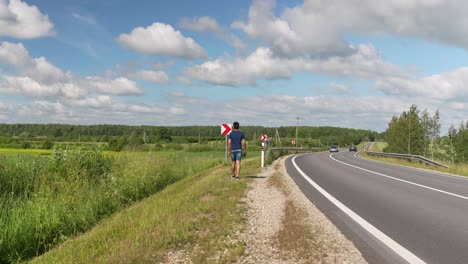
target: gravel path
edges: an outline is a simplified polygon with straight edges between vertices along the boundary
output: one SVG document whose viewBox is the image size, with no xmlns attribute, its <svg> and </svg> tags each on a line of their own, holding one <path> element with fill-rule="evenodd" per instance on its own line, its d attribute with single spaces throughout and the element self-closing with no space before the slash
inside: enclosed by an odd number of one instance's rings
<svg viewBox="0 0 468 264">
<path fill-rule="evenodd" d="M 245 255 L 240 259 L 239 263 L 354 263 L 367 263 L 355 247 L 303 194 L 298 187 L 288 175 L 286 171 L 284 162 L 287 157 L 283 157 L 264 169 L 261 173 L 261 177 L 254 179 L 247 194 L 246 201 L 248 208 L 248 227 L 243 235 L 239 238 L 246 243 Z M 283 230 L 286 228 L 283 220 L 286 216 L 286 203 L 301 212 L 299 222 L 305 230 L 311 230 L 313 237 L 313 247 L 295 250 L 285 247 L 281 241 L 284 237 L 278 237 L 278 231 L 287 234 L 288 230 Z M 273 182 L 271 177 L 277 177 Z"/>
</svg>

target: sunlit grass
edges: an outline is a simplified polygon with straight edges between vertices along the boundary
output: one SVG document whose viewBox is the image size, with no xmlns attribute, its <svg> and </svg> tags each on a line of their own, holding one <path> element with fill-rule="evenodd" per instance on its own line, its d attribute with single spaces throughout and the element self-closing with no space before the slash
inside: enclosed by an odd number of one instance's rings
<svg viewBox="0 0 468 264">
<path fill-rule="evenodd" d="M 368 151 L 377 152 L 383 152 L 383 150 L 389 145 L 387 144 L 389 143 L 385 142 L 375 141 L 377 142 L 373 142 Z"/>
<path fill-rule="evenodd" d="M 188 176 L 223 163 L 223 156 L 218 153 L 198 153 L 168 152 L 164 153 L 146 152 L 131 153 L 123 152 L 114 156 L 90 151 L 56 151 L 47 156 L 36 156 L 28 149 L 28 154 L 0 155 L 0 262 L 16 262 L 41 254 L 78 233 L 87 231 L 97 222 L 126 206 L 158 192 L 167 186 Z"/>
<path fill-rule="evenodd" d="M 435 171 L 453 174 L 463 176 L 468 176 L 468 164 L 461 164 L 443 163 L 449 167 L 447 168 L 438 167 L 431 165 L 426 165 L 425 163 L 421 163 L 417 161 L 405 159 L 401 159 L 385 157 L 380 157 L 368 155 L 362 152 L 359 154 L 361 158 L 362 157 L 374 160 L 405 166 Z"/>
<path fill-rule="evenodd" d="M 243 253 L 245 245 L 235 239 L 237 235 L 236 230 L 242 229 L 245 224 L 245 208 L 242 201 L 247 183 L 251 179 L 245 178 L 239 181 L 233 180 L 229 177 L 229 166 L 219 166 L 213 169 L 186 178 L 170 186 L 164 190 L 116 214 L 96 227 L 91 231 L 65 243 L 60 247 L 49 252 L 33 261 L 33 263 L 153 263 L 170 262 L 169 253 L 175 254 L 182 251 L 181 256 L 187 255 L 193 263 L 235 263 Z M 258 159 L 248 159 L 243 162 L 242 175 L 247 176 L 256 175 L 258 167 Z"/>
</svg>

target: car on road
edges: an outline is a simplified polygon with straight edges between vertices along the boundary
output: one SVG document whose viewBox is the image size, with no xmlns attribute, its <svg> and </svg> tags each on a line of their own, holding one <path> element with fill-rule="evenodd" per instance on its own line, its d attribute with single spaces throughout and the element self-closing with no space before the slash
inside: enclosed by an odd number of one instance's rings
<svg viewBox="0 0 468 264">
<path fill-rule="evenodd" d="M 339 150 L 338 146 L 334 145 L 332 145 L 329 150 L 331 152 L 339 152 Z"/>
<path fill-rule="evenodd" d="M 357 151 L 357 147 L 355 145 L 351 145 L 349 148 L 349 151 L 355 151 L 356 152 Z"/>
</svg>

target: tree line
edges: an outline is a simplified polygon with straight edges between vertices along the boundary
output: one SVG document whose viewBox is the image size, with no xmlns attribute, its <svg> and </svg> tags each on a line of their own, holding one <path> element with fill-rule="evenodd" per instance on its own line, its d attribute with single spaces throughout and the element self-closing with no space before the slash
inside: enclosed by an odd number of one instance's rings
<svg viewBox="0 0 468 264">
<path fill-rule="evenodd" d="M 47 141 L 43 146 L 50 146 L 50 141 L 59 142 L 100 142 L 108 144 L 109 149 L 119 150 L 128 145 L 134 146 L 138 145 L 162 143 L 205 143 L 211 141 L 217 141 L 225 139 L 220 134 L 220 126 L 174 126 L 170 127 L 160 126 L 137 126 L 115 125 L 88 125 L 48 124 L 0 124 L 0 144 L 7 144 L 27 146 L 30 141 Z M 297 135 L 300 146 L 308 147 L 325 146 L 335 144 L 344 146 L 354 144 L 358 144 L 363 141 L 374 140 L 378 138 L 382 138 L 383 134 L 370 130 L 329 127 L 310 127 L 302 126 L 297 128 Z M 273 142 L 277 143 L 273 138 L 281 138 L 283 145 L 290 146 L 291 140 L 296 138 L 296 126 L 283 126 L 278 128 L 257 126 L 241 126 L 241 130 L 245 133 L 247 140 L 259 143 L 261 135 L 266 134 Z"/>
<path fill-rule="evenodd" d="M 393 116 L 388 125 L 385 136 L 388 146 L 383 150 L 387 152 L 408 154 L 423 155 L 432 159 L 436 158 L 453 161 L 453 163 L 468 162 L 468 130 L 467 125 L 463 121 L 457 130 L 452 123 L 447 136 L 440 137 L 441 127 L 439 110 L 437 110 L 431 115 L 426 109 L 421 112 L 416 105 L 412 105 L 409 110 L 405 111 L 398 116 Z"/>
</svg>

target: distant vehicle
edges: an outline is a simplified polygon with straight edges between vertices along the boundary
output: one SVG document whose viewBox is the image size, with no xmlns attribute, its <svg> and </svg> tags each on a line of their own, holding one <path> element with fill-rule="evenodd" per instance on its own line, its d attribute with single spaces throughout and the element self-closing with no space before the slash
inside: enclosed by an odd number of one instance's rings
<svg viewBox="0 0 468 264">
<path fill-rule="evenodd" d="M 334 145 L 332 145 L 329 150 L 331 152 L 339 152 L 339 150 L 338 146 Z"/>
<path fill-rule="evenodd" d="M 349 147 L 349 151 L 357 151 L 357 147 L 354 145 L 352 145 Z"/>
</svg>

